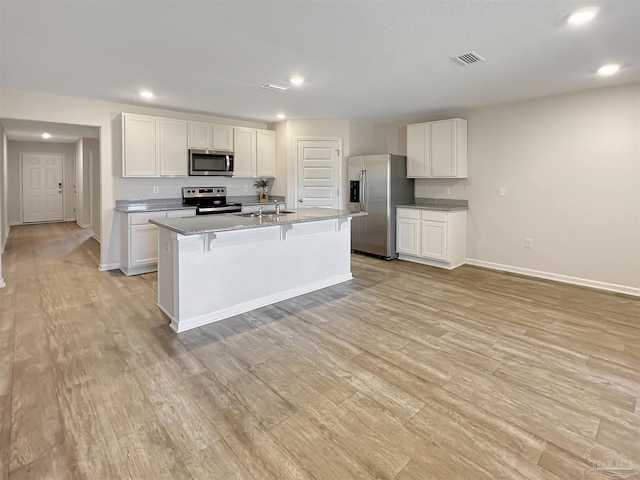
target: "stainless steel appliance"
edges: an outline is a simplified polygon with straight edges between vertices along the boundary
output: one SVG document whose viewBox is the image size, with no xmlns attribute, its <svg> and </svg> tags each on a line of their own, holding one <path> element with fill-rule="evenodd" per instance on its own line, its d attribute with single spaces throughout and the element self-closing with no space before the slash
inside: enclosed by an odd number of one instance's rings
<svg viewBox="0 0 640 480">
<path fill-rule="evenodd" d="M 370 254 L 385 259 L 397 258 L 396 247 L 396 219 L 395 204 L 414 203 L 414 180 L 406 178 L 406 157 L 389 154 L 356 156 L 348 158 L 349 194 L 349 207 L 352 212 L 367 211 L 367 216 L 353 218 L 351 227 L 352 237 L 351 247 L 354 252 Z"/>
<path fill-rule="evenodd" d="M 217 214 L 226 213 L 241 212 L 243 206 L 239 203 L 227 203 L 227 194 L 226 187 L 182 187 L 182 205 L 195 206 L 197 215 Z"/>
<path fill-rule="evenodd" d="M 233 175 L 233 165 L 234 161 L 232 152 L 223 152 L 211 150 L 189 149 L 189 176 L 229 176 Z"/>
</svg>

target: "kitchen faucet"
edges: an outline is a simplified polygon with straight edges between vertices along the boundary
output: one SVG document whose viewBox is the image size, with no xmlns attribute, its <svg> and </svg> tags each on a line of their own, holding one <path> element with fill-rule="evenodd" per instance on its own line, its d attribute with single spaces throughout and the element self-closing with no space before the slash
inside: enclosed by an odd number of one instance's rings
<svg viewBox="0 0 640 480">
<path fill-rule="evenodd" d="M 275 215 L 277 215 L 277 216 L 281 214 L 280 207 L 280 202 L 277 200 L 273 200 L 275 204 Z"/>
</svg>

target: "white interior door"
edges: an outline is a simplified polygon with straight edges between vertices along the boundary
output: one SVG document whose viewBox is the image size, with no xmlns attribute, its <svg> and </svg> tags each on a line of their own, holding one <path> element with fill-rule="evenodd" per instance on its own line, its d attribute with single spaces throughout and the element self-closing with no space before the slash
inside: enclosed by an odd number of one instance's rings
<svg viewBox="0 0 640 480">
<path fill-rule="evenodd" d="M 22 154 L 22 194 L 23 222 L 63 221 L 63 156 L 56 154 Z"/>
<path fill-rule="evenodd" d="M 340 201 L 339 194 L 341 170 L 341 141 L 337 139 L 300 139 L 296 141 L 297 169 L 297 208 L 308 207 L 340 208 Z"/>
</svg>

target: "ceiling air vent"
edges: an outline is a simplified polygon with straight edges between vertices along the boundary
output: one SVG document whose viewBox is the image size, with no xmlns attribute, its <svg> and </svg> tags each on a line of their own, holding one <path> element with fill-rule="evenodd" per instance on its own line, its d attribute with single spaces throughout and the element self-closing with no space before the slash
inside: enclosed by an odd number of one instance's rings
<svg viewBox="0 0 640 480">
<path fill-rule="evenodd" d="M 450 57 L 453 61 L 463 66 L 465 66 L 485 61 L 485 59 L 476 53 L 472 51 L 472 52 L 467 53 L 454 57 Z"/>
<path fill-rule="evenodd" d="M 283 92 L 289 89 L 290 87 L 273 83 L 266 83 L 260 87 L 262 88 L 278 92 Z"/>
</svg>

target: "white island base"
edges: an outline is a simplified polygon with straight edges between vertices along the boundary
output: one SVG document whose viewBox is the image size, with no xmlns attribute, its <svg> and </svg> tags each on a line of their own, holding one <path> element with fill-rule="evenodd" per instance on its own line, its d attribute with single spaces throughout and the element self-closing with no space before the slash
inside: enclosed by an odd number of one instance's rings
<svg viewBox="0 0 640 480">
<path fill-rule="evenodd" d="M 277 224 L 246 229 L 184 235 L 159 225 L 158 292 L 158 306 L 171 319 L 171 328 L 178 333 L 287 299 L 352 279 L 350 267 L 350 217 L 289 224 Z"/>
</svg>

